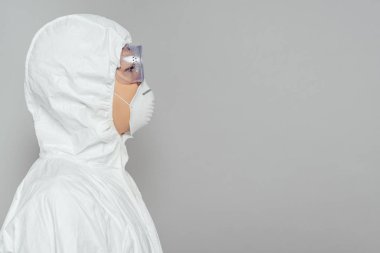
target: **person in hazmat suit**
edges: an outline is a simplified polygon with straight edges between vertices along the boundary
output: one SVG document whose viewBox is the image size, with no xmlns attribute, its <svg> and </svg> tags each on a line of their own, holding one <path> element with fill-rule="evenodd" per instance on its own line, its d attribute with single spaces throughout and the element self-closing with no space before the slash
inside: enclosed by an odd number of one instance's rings
<svg viewBox="0 0 380 253">
<path fill-rule="evenodd" d="M 104 17 L 92 14 L 73 14 L 57 18 L 44 25 L 34 36 L 26 56 L 24 89 L 27 107 L 32 115 L 40 151 L 38 159 L 31 166 L 27 174 L 19 185 L 0 231 L 0 253 L 163 253 L 156 228 L 135 182 L 125 168 L 128 158 L 125 140 L 134 137 L 135 132 L 148 123 L 153 113 L 154 95 L 143 76 L 141 56 L 141 46 L 133 46 L 130 33 L 116 22 Z"/>
</svg>

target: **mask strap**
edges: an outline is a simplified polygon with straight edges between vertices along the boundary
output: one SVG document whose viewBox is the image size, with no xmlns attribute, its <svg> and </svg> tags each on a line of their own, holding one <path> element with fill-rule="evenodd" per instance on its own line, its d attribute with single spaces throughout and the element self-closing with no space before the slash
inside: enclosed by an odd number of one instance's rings
<svg viewBox="0 0 380 253">
<path fill-rule="evenodd" d="M 130 103 L 125 100 L 125 99 L 115 92 L 114 94 L 116 95 L 126 103 L 130 106 Z"/>
</svg>

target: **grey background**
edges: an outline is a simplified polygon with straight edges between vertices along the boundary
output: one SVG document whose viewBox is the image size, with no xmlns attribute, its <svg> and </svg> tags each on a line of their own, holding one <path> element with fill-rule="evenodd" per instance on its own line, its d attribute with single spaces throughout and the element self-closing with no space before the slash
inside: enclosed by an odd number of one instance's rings
<svg viewBox="0 0 380 253">
<path fill-rule="evenodd" d="M 125 26 L 131 33 L 135 43 L 144 44 L 144 60 L 146 72 L 157 99 L 154 117 L 149 125 L 128 142 L 130 158 L 127 168 L 137 182 L 157 227 L 165 253 L 277 252 L 302 253 L 308 252 L 357 253 L 379 252 L 380 248 L 380 157 L 379 83 L 380 79 L 380 1 L 375 1 L 99 1 L 1 1 L 0 12 L 0 113 L 2 118 L 0 128 L 0 217 L 4 219 L 17 187 L 39 152 L 31 117 L 26 108 L 23 91 L 23 76 L 25 56 L 33 35 L 43 24 L 59 16 L 84 12 L 107 16 Z"/>
</svg>

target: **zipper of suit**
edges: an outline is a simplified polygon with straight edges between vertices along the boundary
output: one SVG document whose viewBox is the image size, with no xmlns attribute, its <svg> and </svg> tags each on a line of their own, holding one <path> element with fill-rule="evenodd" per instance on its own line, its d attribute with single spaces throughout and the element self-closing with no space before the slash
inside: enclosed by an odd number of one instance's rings
<svg viewBox="0 0 380 253">
<path fill-rule="evenodd" d="M 139 199 L 139 196 L 134 196 L 130 190 L 132 186 L 129 186 L 127 181 L 126 178 L 127 176 L 125 171 L 123 158 L 121 155 L 121 169 L 122 167 L 123 180 L 127 186 L 129 190 L 127 192 L 129 195 L 132 194 L 131 198 L 138 211 L 138 214 L 141 218 L 145 225 L 143 225 L 143 229 L 147 231 L 151 240 L 155 240 L 155 237 L 154 232 L 150 226 L 152 226 L 151 222 L 148 217 L 146 217 L 147 213 L 146 212 L 146 207 L 141 204 L 140 201 L 144 201 Z M 142 84 L 140 84 L 135 94 L 129 104 L 130 108 L 130 116 L 131 114 L 131 110 L 134 106 L 134 102 L 139 95 L 140 97 L 142 86 Z M 124 147 L 121 145 L 125 145 L 123 141 L 123 137 L 124 136 L 120 135 L 120 152 L 122 155 L 121 149 Z M 152 248 L 155 245 L 151 245 Z"/>
</svg>

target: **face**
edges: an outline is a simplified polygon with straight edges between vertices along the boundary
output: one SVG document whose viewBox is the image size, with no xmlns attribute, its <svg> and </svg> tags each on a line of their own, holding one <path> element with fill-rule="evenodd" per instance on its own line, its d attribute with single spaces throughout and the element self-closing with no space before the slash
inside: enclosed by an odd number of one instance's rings
<svg viewBox="0 0 380 253">
<path fill-rule="evenodd" d="M 115 88 L 114 92 L 119 95 L 114 95 L 113 100 L 113 118 L 114 124 L 119 134 L 121 135 L 129 131 L 130 127 L 130 109 L 128 104 L 123 101 L 123 99 L 129 103 L 130 103 L 135 94 L 140 83 L 128 83 L 125 79 L 125 73 L 129 71 L 133 64 L 126 63 L 125 61 L 120 62 L 121 67 L 116 70 L 115 79 Z M 121 53 L 121 57 L 127 55 L 129 52 L 124 48 Z"/>
</svg>

